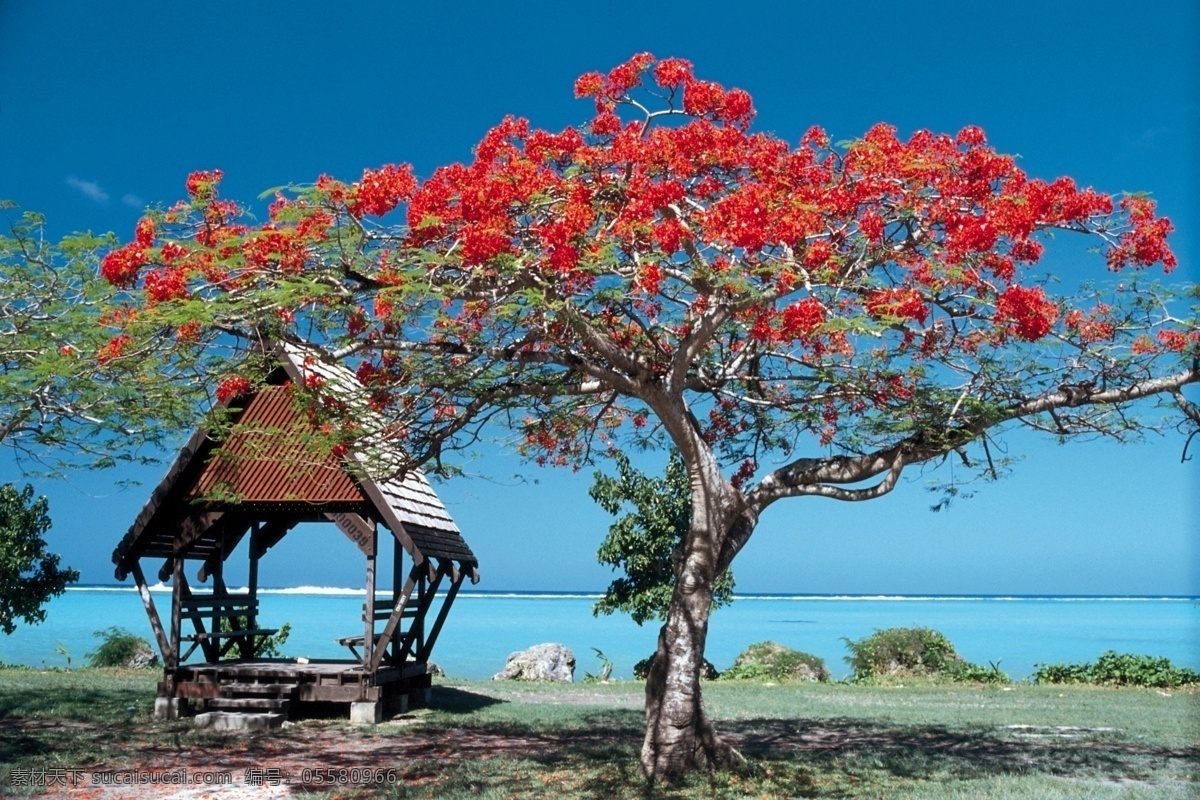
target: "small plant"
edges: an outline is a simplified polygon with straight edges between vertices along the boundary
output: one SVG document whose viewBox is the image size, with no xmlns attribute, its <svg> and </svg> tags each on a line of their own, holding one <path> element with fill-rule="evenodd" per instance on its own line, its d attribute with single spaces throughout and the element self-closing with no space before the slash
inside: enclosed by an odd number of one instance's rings
<svg viewBox="0 0 1200 800">
<path fill-rule="evenodd" d="M 947 675 L 950 679 L 958 682 L 981 683 L 1011 683 L 1011 678 L 999 668 L 1000 660 L 990 662 L 986 667 L 964 661 L 959 662 L 956 666 L 952 666 Z"/>
<path fill-rule="evenodd" d="M 594 683 L 604 683 L 608 681 L 611 675 L 613 668 L 613 664 L 599 648 L 591 647 L 600 662 L 601 666 L 599 675 L 595 675 L 586 671 L 583 682 Z"/>
<path fill-rule="evenodd" d="M 823 659 L 811 654 L 791 649 L 777 643 L 768 641 L 751 645 L 737 657 L 733 665 L 720 676 L 720 680 L 766 680 L 782 682 L 800 681 L 805 682 L 828 682 L 830 675 Z"/>
<path fill-rule="evenodd" d="M 93 632 L 93 636 L 102 641 L 96 650 L 86 654 L 91 667 L 122 667 L 128 665 L 140 656 L 145 659 L 145 654 L 153 655 L 150 645 L 144 638 L 136 636 L 123 628 L 115 627 Z"/>
<path fill-rule="evenodd" d="M 71 663 L 72 659 L 70 653 L 61 641 L 56 641 L 55 653 L 64 657 L 66 661 L 68 670 L 71 669 Z"/>
<path fill-rule="evenodd" d="M 1065 683 L 1081 683 L 1114 686 L 1132 686 L 1156 688 L 1171 688 L 1179 686 L 1200 683 L 1200 674 L 1194 670 L 1175 666 L 1167 658 L 1144 655 L 1106 651 L 1093 663 L 1074 664 L 1070 663 L 1038 664 L 1032 679 L 1034 683 L 1058 684 Z"/>
<path fill-rule="evenodd" d="M 239 657 L 244 659 L 265 658 L 284 658 L 282 648 L 290 634 L 290 623 L 283 623 L 275 634 L 263 636 L 249 637 L 253 640 L 248 643 L 240 641 L 235 645 Z M 235 616 L 220 619 L 220 630 L 224 632 L 247 630 L 249 622 L 248 618 Z"/>
</svg>

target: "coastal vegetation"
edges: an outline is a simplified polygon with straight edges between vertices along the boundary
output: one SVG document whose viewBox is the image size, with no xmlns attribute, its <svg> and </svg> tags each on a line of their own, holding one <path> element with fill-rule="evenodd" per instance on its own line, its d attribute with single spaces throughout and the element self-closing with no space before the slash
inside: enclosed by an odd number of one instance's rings
<svg viewBox="0 0 1200 800">
<path fill-rule="evenodd" d="M 709 711 L 755 766 L 691 776 L 676 787 L 648 789 L 636 769 L 643 719 L 639 701 L 645 685 L 636 681 L 567 685 L 436 680 L 431 704 L 373 728 L 354 728 L 341 721 L 308 718 L 273 732 L 237 734 L 197 730 L 186 722 L 159 722 L 151 719 L 156 671 L 103 669 L 49 671 L 2 668 L 0 684 L 0 795 L 67 794 L 62 787 L 30 784 L 38 770 L 227 770 L 240 781 L 247 767 L 278 768 L 295 785 L 308 770 L 305 797 L 417 798 L 435 800 L 534 798 L 576 798 L 687 800 L 771 797 L 846 798 L 1101 798 L 1182 800 L 1194 796 L 1195 743 L 1200 737 L 1200 691 L 1066 685 L 987 685 L 921 681 L 898 684 L 711 682 L 705 691 Z M 381 768 L 385 781 L 322 786 L 319 770 L 365 766 Z"/>
</svg>

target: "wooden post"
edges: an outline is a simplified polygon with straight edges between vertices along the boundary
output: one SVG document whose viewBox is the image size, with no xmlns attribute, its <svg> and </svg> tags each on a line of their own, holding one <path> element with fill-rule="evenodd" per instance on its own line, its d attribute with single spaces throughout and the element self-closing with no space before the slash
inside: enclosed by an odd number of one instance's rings
<svg viewBox="0 0 1200 800">
<path fill-rule="evenodd" d="M 181 552 L 176 551 L 174 558 L 172 584 L 172 602 L 171 625 L 171 649 L 169 667 L 173 670 L 178 668 L 181 643 L 181 630 L 183 558 Z"/>
<path fill-rule="evenodd" d="M 255 521 L 250 537 L 249 552 L 249 569 L 248 582 L 249 602 L 252 615 L 256 607 L 259 565 L 259 560 L 262 554 L 262 534 L 261 525 Z M 252 616 L 249 623 L 249 629 L 255 629 L 257 625 L 256 617 Z"/>
<path fill-rule="evenodd" d="M 165 666 L 168 662 L 171 649 L 170 641 L 164 631 L 154 603 L 139 562 L 134 561 L 129 571 L 133 576 L 146 611 L 157 643 Z"/>
<path fill-rule="evenodd" d="M 466 576 L 456 571 L 452 578 L 452 582 L 436 618 L 433 626 L 424 642 L 418 646 L 415 657 L 416 661 L 427 661 L 430 655 L 446 619 L 450 608 Z"/>
<path fill-rule="evenodd" d="M 386 648 L 391 641 L 399 624 L 403 612 L 406 607 L 419 578 L 426 566 L 423 562 L 414 565 L 410 572 L 401 592 L 399 599 L 397 599 L 383 631 L 379 643 L 381 650 Z M 379 660 L 377 656 L 371 665 L 371 671 L 377 670 Z"/>
<path fill-rule="evenodd" d="M 404 551 L 399 541 L 394 537 L 390 537 L 393 550 L 393 581 L 392 604 L 393 608 L 399 603 L 402 591 L 403 561 Z M 398 666 L 402 666 L 399 662 L 398 640 L 393 639 L 390 644 L 391 650 L 391 661 Z"/>
<path fill-rule="evenodd" d="M 366 556 L 366 601 L 364 607 L 365 633 L 363 645 L 363 662 L 364 671 L 371 673 L 375 671 L 376 661 L 374 657 L 375 641 L 375 615 L 374 611 L 376 578 L 376 560 L 378 545 L 378 538 L 377 531 L 373 526 L 370 536 L 370 544 Z"/>
</svg>

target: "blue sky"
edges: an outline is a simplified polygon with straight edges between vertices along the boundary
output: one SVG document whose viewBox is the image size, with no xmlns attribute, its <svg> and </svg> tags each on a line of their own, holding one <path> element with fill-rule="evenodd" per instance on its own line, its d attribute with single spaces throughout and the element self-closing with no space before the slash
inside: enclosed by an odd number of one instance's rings
<svg viewBox="0 0 1200 800">
<path fill-rule="evenodd" d="M 1121 3 L 738 3 L 647 3 L 397 4 L 65 2 L 0 2 L 0 196 L 47 215 L 54 232 L 114 230 L 127 239 L 143 205 L 179 199 L 188 172 L 222 168 L 224 195 L 249 202 L 270 187 L 329 174 L 352 180 L 366 167 L 407 160 L 425 177 L 439 164 L 466 159 L 481 135 L 509 112 L 552 130 L 585 121 L 590 107 L 572 98 L 572 81 L 584 71 L 605 70 L 641 50 L 691 59 L 699 75 L 748 90 L 756 98 L 757 126 L 794 141 L 812 124 L 824 125 L 836 140 L 860 135 L 876 122 L 948 132 L 977 123 L 1000 151 L 1018 153 L 1027 172 L 1047 179 L 1066 174 L 1104 191 L 1150 190 L 1178 229 L 1172 241 L 1182 265 L 1174 279 L 1197 278 L 1198 11 L 1191 2 Z M 1180 464 L 1183 438 L 1172 435 L 1129 448 L 1103 443 L 1057 446 L 1022 434 L 1009 438 L 1012 451 L 1027 456 L 1011 477 L 937 515 L 928 511 L 927 475 L 915 474 L 883 500 L 850 506 L 810 497 L 772 507 L 736 567 L 739 590 L 750 592 L 1200 594 L 1195 495 L 1200 463 Z M 591 473 L 527 468 L 512 456 L 486 449 L 471 469 L 491 479 L 461 479 L 438 487 L 480 559 L 487 589 L 599 589 L 610 576 L 593 558 L 609 519 L 586 497 Z M 68 481 L 38 483 L 56 519 L 49 543 L 90 582 L 111 582 L 109 555 L 163 470 L 76 475 Z M 262 566 L 265 584 L 362 585 L 354 546 L 330 529 L 296 531 Z M 1104 277 L 1102 260 L 1078 247 L 1053 265 L 1065 282 Z M 117 493 L 111 483 L 132 476 L 148 486 Z M 4 481 L 20 478 L 8 454 L 0 454 Z"/>
</svg>

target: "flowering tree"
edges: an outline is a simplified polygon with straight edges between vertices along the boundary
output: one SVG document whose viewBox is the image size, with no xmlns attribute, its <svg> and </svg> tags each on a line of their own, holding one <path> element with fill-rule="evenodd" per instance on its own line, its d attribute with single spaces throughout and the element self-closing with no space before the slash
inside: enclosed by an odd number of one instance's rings
<svg viewBox="0 0 1200 800">
<path fill-rule="evenodd" d="M 6 230 L 0 232 L 0 443 L 11 449 L 22 471 L 58 473 L 71 466 L 103 467 L 129 460 L 154 457 L 164 441 L 175 439 L 179 428 L 195 420 L 197 403 L 204 391 L 202 362 L 216 355 L 212 353 L 185 354 L 161 347 L 161 321 L 139 332 L 140 346 L 131 350 L 110 332 L 110 326 L 134 327 L 132 306 L 118 298 L 113 287 L 95 279 L 97 265 L 116 240 L 84 234 L 71 235 L 56 241 L 49 238 L 42 217 L 29 212 L 20 214 L 10 202 L 0 201 L 0 211 L 7 216 Z M 138 356 L 114 361 L 107 356 L 122 347 L 128 356 L 136 350 Z M 191 313 L 180 307 L 175 314 Z"/>
<path fill-rule="evenodd" d="M 492 422 L 518 432 L 521 450 L 540 464 L 582 465 L 598 453 L 666 440 L 683 456 L 691 492 L 690 526 L 679 548 L 673 594 L 646 690 L 647 733 L 640 761 L 646 776 L 666 781 L 700 765 L 734 760 L 705 714 L 698 680 L 715 583 L 752 535 L 761 512 L 780 500 L 805 497 L 866 501 L 892 492 L 905 468 L 953 457 L 979 476 L 1002 469 L 991 440 L 1022 425 L 1057 437 L 1130 436 L 1157 422 L 1134 415 L 1136 401 L 1160 397 L 1198 418 L 1182 390 L 1200 379 L 1197 329 L 1169 293 L 1142 280 L 1143 269 L 1177 265 L 1165 239 L 1172 227 L 1145 197 L 1112 198 L 1064 179 L 1031 179 L 973 127 L 951 136 L 920 131 L 903 141 L 885 124 L 842 148 L 815 126 L 796 145 L 751 129 L 754 107 L 748 93 L 696 78 L 687 61 L 641 55 L 607 73 L 580 77 L 575 94 L 595 101 L 596 114 L 585 127 L 551 134 L 511 117 L 486 134 L 469 163 L 444 166 L 420 183 L 406 165 L 369 169 L 353 184 L 327 178 L 278 192 L 266 223 L 250 224 L 236 204 L 219 197 L 219 171 L 190 176 L 187 201 L 145 217 L 132 241 L 105 257 L 101 273 L 128 297 L 101 359 L 119 365 L 155 330 L 166 363 L 214 344 L 284 340 L 311 348 L 312 358 L 344 361 L 357 371 L 364 395 L 354 402 L 328 392 L 316 371 L 295 392 L 336 454 L 383 435 L 404 446 L 412 463 L 446 468 L 445 453 L 474 444 Z M 1049 232 L 1076 233 L 1102 250 L 1100 266 L 1124 274 L 1122 284 L 1052 296 L 1038 265 Z M 262 379 L 261 371 L 232 359 L 215 395 L 229 400 Z"/>
</svg>

